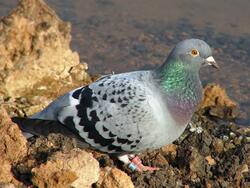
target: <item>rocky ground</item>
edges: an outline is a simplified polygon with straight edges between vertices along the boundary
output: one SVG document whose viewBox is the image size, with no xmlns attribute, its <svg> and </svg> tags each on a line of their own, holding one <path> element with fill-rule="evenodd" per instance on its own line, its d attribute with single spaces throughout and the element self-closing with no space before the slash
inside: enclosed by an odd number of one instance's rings
<svg viewBox="0 0 250 188">
<path fill-rule="evenodd" d="M 32 138 L 27 141 L 16 124 L 11 121 L 10 116 L 28 116 L 42 109 L 55 98 L 65 92 L 80 85 L 85 85 L 97 79 L 87 73 L 87 64 L 79 61 L 79 55 L 70 49 L 70 24 L 64 22 L 41 0 L 22 0 L 16 9 L 11 12 L 9 16 L 2 18 L 0 25 L 0 144 L 0 187 L 96 187 L 102 188 L 117 187 L 121 188 L 144 187 L 232 187 L 250 187 L 250 128 L 239 126 L 233 122 L 239 109 L 237 104 L 229 98 L 224 90 L 216 84 L 210 84 L 206 86 L 203 100 L 198 111 L 193 115 L 192 121 L 183 134 L 175 143 L 154 151 L 146 151 L 140 155 L 144 164 L 160 167 L 157 172 L 132 172 L 125 166 L 111 156 L 94 151 L 76 149 L 74 140 L 61 135 L 51 134 L 47 137 Z"/>
</svg>

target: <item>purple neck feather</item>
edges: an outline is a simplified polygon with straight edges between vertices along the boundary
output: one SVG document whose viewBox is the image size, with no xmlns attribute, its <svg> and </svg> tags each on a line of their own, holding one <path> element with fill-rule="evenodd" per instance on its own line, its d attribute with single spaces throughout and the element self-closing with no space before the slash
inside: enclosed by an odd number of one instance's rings
<svg viewBox="0 0 250 188">
<path fill-rule="evenodd" d="M 191 81 L 193 82 L 187 82 L 188 87 L 181 89 L 183 90 L 178 90 L 174 92 L 170 93 L 167 94 L 167 106 L 172 116 L 178 123 L 182 125 L 186 125 L 190 120 L 202 98 L 202 87 L 200 81 L 196 82 Z M 192 95 L 189 94 L 191 93 Z"/>
</svg>

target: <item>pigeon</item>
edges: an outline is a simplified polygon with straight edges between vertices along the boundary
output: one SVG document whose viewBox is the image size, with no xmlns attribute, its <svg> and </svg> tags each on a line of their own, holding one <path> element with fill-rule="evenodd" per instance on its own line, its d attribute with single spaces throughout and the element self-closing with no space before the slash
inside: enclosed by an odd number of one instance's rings
<svg viewBox="0 0 250 188">
<path fill-rule="evenodd" d="M 52 132 L 58 132 L 75 138 L 81 141 L 85 147 L 89 147 L 102 152 L 115 155 L 133 170 L 156 170 L 157 168 L 142 165 L 140 159 L 134 155 L 149 149 L 156 149 L 171 143 L 177 139 L 183 132 L 189 122 L 199 103 L 202 99 L 202 85 L 199 76 L 199 71 L 201 67 L 208 65 L 218 68 L 209 45 L 202 40 L 196 39 L 187 39 L 178 43 L 172 50 L 164 63 L 159 67 L 153 70 L 136 71 L 125 73 L 107 75 L 88 85 L 73 90 L 65 94 L 54 101 L 50 104 L 45 109 L 29 118 L 30 120 L 47 122 L 40 125 L 37 123 L 24 123 L 16 120 L 23 131 L 36 135 L 46 135 Z"/>
</svg>

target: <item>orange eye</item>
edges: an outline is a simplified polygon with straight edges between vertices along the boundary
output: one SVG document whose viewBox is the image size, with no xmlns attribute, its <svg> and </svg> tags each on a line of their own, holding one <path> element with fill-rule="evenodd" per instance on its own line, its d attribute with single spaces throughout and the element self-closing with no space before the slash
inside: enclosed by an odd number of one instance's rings
<svg viewBox="0 0 250 188">
<path fill-rule="evenodd" d="M 194 49 L 192 49 L 191 54 L 192 56 L 196 56 L 200 54 L 199 53 L 198 50 Z"/>
</svg>

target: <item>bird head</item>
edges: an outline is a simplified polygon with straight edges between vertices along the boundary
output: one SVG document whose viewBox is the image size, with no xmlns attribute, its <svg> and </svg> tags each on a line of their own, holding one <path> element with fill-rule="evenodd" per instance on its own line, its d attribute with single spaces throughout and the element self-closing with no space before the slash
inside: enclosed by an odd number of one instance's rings
<svg viewBox="0 0 250 188">
<path fill-rule="evenodd" d="M 188 39 L 178 43 L 175 48 L 174 48 L 170 54 L 168 59 L 167 60 L 175 59 L 175 63 L 182 63 L 184 67 L 191 68 L 195 68 L 195 67 L 199 69 L 204 66 L 210 65 L 213 67 L 218 69 L 219 67 L 212 55 L 212 51 L 210 47 L 207 43 L 202 40 L 198 39 Z"/>
</svg>

